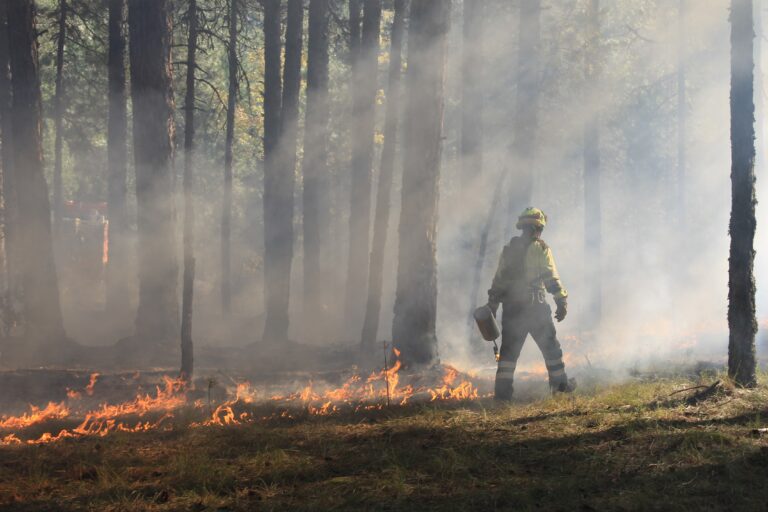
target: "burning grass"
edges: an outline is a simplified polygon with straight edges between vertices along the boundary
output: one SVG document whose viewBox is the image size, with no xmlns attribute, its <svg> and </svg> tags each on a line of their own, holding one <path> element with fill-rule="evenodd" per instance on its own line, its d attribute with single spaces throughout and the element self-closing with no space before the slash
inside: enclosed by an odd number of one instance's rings
<svg viewBox="0 0 768 512">
<path fill-rule="evenodd" d="M 297 510 L 606 510 L 717 509 L 763 510 L 768 498 L 768 440 L 758 429 L 765 426 L 767 386 L 749 392 L 725 386 L 697 405 L 684 405 L 691 391 L 672 394 L 684 388 L 711 383 L 679 378 L 602 387 L 598 385 L 573 397 L 558 397 L 497 407 L 486 399 L 466 401 L 418 401 L 384 408 L 357 409 L 352 405 L 323 416 L 304 406 L 286 417 L 277 414 L 264 421 L 239 421 L 239 412 L 267 413 L 246 402 L 243 394 L 228 425 L 194 426 L 197 409 L 180 409 L 167 427 L 140 432 L 113 431 L 105 436 L 85 436 L 42 445 L 17 445 L 0 448 L 0 508 L 11 510 Z M 323 398 L 326 392 L 314 384 L 311 393 Z"/>
<path fill-rule="evenodd" d="M 442 375 L 401 375 L 399 354 L 396 349 L 393 366 L 371 373 L 366 379 L 355 372 L 340 386 L 310 383 L 292 392 L 271 394 L 268 389 L 254 387 L 248 382 L 235 383 L 230 390 L 229 398 L 219 403 L 197 397 L 200 390 L 191 389 L 184 381 L 164 376 L 153 392 L 139 392 L 132 400 L 112 404 L 105 401 L 94 406 L 96 384 L 100 374 L 93 373 L 83 391 L 67 390 L 66 399 L 60 403 L 50 402 L 44 408 L 30 405 L 28 411 L 16 416 L 0 416 L 0 445 L 53 443 L 64 439 L 92 436 L 102 437 L 113 432 L 137 432 L 178 428 L 179 424 L 192 427 L 229 426 L 282 418 L 292 418 L 298 414 L 325 415 L 381 409 L 385 406 L 403 406 L 412 401 L 474 400 L 479 397 L 477 385 L 450 366 L 444 366 Z"/>
</svg>

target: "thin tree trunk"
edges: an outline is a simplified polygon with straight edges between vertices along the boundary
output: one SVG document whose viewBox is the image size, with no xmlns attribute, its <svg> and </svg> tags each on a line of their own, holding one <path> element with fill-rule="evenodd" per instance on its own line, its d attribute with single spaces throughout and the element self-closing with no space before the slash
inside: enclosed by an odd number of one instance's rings
<svg viewBox="0 0 768 512">
<path fill-rule="evenodd" d="M 292 235 L 285 231 L 286 221 L 293 218 L 292 202 L 285 195 L 285 176 L 281 175 L 279 143 L 281 127 L 280 119 L 282 86 L 280 73 L 281 39 L 280 0 L 263 0 L 264 12 L 264 56 L 265 62 L 264 85 L 264 194 L 263 198 L 264 214 L 264 245 L 265 249 L 264 270 L 266 314 L 263 337 L 268 343 L 287 340 L 288 326 L 288 310 L 290 267 L 286 260 L 286 250 L 292 246 Z"/>
<path fill-rule="evenodd" d="M 728 374 L 739 385 L 753 388 L 756 384 L 756 368 L 755 337 L 757 330 L 755 298 L 755 282 L 753 273 L 754 257 L 754 237 L 756 228 L 755 207 L 756 203 L 754 163 L 755 157 L 754 137 L 753 58 L 753 8 L 751 0 L 732 0 L 730 17 L 731 25 L 731 93 L 730 97 L 732 161 L 731 171 L 732 189 L 732 205 L 730 223 L 729 294 L 728 321 L 730 330 L 729 343 Z"/>
<path fill-rule="evenodd" d="M 499 206 L 506 182 L 509 175 L 508 170 L 502 170 L 501 177 L 495 188 L 493 197 L 484 226 L 481 233 L 478 249 L 478 253 L 474 268 L 472 284 L 470 295 L 472 301 L 476 301 L 479 299 L 482 274 L 486 259 L 489 236 L 495 220 L 499 217 Z M 467 320 L 467 339 L 476 341 L 475 348 L 487 347 L 487 344 L 481 344 L 477 336 L 474 335 L 476 327 L 474 316 L 470 313 Z"/>
<path fill-rule="evenodd" d="M 685 231 L 686 225 L 685 219 L 687 215 L 686 200 L 686 175 L 687 157 L 686 153 L 687 119 L 686 78 L 685 46 L 686 34 L 685 18 L 686 14 L 686 0 L 678 0 L 678 12 L 677 73 L 677 163 L 678 170 L 677 183 L 677 194 L 676 201 L 679 214 L 681 228 Z"/>
<path fill-rule="evenodd" d="M 483 172 L 483 90 L 482 86 L 485 55 L 483 41 L 484 17 L 487 11 L 487 0 L 465 0 L 464 4 L 463 19 L 461 68 L 462 72 L 461 95 L 461 131 L 460 148 L 462 172 L 462 182 L 465 188 Z M 486 222 L 481 234 L 471 282 L 471 306 L 477 300 L 481 284 L 482 272 L 485 262 L 490 225 Z M 476 348 L 480 349 L 481 341 L 477 336 L 473 336 L 475 329 L 473 316 L 468 314 L 467 338 L 476 342 Z M 502 184 L 497 184 L 490 209 L 489 216 L 495 215 L 501 194 L 497 188 Z M 462 227 L 467 237 L 473 236 L 474 225 L 466 224 Z"/>
<path fill-rule="evenodd" d="M 764 33 L 762 17 L 763 17 L 763 0 L 754 0 L 754 20 L 756 36 L 754 48 L 755 72 L 755 80 L 754 84 L 756 101 L 755 102 L 756 109 L 755 113 L 756 117 L 756 174 L 758 174 L 764 169 L 765 151 L 765 131 L 763 127 L 765 101 L 766 97 L 764 85 L 763 74 L 762 50 L 764 43 L 765 31 Z"/>
<path fill-rule="evenodd" d="M 514 140 L 512 147 L 514 160 L 517 164 L 510 185 L 507 236 L 511 235 L 518 213 L 531 203 L 534 177 L 533 172 L 536 155 L 536 137 L 538 129 L 538 105 L 540 81 L 539 58 L 541 0 L 521 0 L 519 5 L 518 32 L 519 36 L 518 57 L 518 79 L 514 123 Z"/>
<path fill-rule="evenodd" d="M 443 109 L 443 87 L 446 44 L 450 15 L 451 0 L 420 0 L 412 4 L 408 49 L 408 71 L 406 77 L 406 113 L 404 131 L 404 165 L 402 195 L 402 210 L 400 219 L 397 285 L 392 335 L 394 344 L 401 352 L 402 360 L 408 365 L 424 365 L 436 362 L 438 358 L 436 331 L 437 279 L 436 251 L 438 199 L 440 169 Z"/>
<path fill-rule="evenodd" d="M 224 192 L 222 204 L 221 233 L 221 288 L 222 310 L 225 314 L 229 314 L 231 307 L 231 222 L 232 200 L 232 180 L 234 121 L 238 90 L 237 71 L 237 34 L 238 0 L 229 0 L 229 15 L 228 66 L 229 82 L 226 124 L 225 152 L 224 161 Z"/>
<path fill-rule="evenodd" d="M 13 146 L 12 103 L 8 37 L 7 12 L 7 2 L 3 1 L 0 5 L 0 143 L 0 164 L 2 168 L 2 229 L 4 258 L 5 285 L 1 291 L 2 295 L 1 301 L 4 327 L 7 335 L 15 322 L 15 306 L 18 283 L 17 273 L 18 265 L 17 239 L 14 231 L 18 225 L 18 217 L 16 213 L 16 206 L 14 180 L 12 161 Z"/>
<path fill-rule="evenodd" d="M 464 180 L 476 176 L 482 172 L 483 112 L 483 93 L 481 85 L 483 80 L 483 61 L 485 57 L 483 47 L 483 21 L 485 14 L 486 0 L 464 0 L 463 25 L 462 81 L 461 114 L 461 152 L 463 175 Z"/>
<path fill-rule="evenodd" d="M 29 341 L 43 354 L 50 356 L 47 350 L 65 337 L 53 251 L 48 190 L 43 171 L 42 136 L 42 113 L 36 36 L 37 32 L 34 2 L 30 0 L 16 0 L 7 3 L 13 108 L 12 116 L 14 141 L 13 167 L 17 197 L 19 228 L 18 244 L 24 315 Z"/>
<path fill-rule="evenodd" d="M 395 11 L 391 33 L 391 41 L 388 88 L 386 102 L 384 137 L 384 144 L 382 149 L 380 174 L 376 202 L 373 239 L 370 257 L 370 271 L 368 281 L 368 296 L 361 340 L 362 347 L 372 348 L 378 334 L 381 306 L 384 262 L 390 211 L 390 197 L 395 165 L 400 103 L 400 90 L 402 59 L 402 44 L 406 5 L 406 0 L 395 0 L 394 7 Z"/>
<path fill-rule="evenodd" d="M 305 335 L 326 336 L 330 326 L 328 320 L 329 311 L 326 305 L 327 289 L 331 284 L 324 275 L 323 266 L 327 261 L 330 231 L 330 204 L 327 160 L 329 103 L 328 96 L 329 65 L 328 44 L 328 0 L 309 0 L 307 90 L 303 169 L 303 199 L 304 311 L 304 325 L 313 327 L 305 330 Z"/>
<path fill-rule="evenodd" d="M 125 0 L 109 0 L 109 18 L 108 22 L 109 38 L 108 61 L 108 131 L 107 138 L 108 172 L 109 257 L 107 262 L 106 295 L 106 309 L 112 317 L 118 318 L 126 316 L 130 304 L 128 284 L 126 274 L 129 261 L 127 240 L 128 224 L 126 210 L 127 184 L 127 140 L 128 136 L 125 56 L 126 50 L 126 42 L 124 29 L 125 15 Z"/>
<path fill-rule="evenodd" d="M 278 246 L 280 265 L 279 269 L 281 284 L 278 293 L 278 307 L 286 312 L 279 314 L 287 319 L 290 300 L 290 284 L 294 247 L 294 201 L 297 158 L 296 150 L 298 133 L 299 99 L 301 80 L 303 33 L 303 17 L 304 11 L 303 0 L 287 0 L 287 16 L 285 40 L 285 59 L 283 73 L 283 83 L 280 121 L 279 162 L 279 173 L 275 189 L 280 202 L 278 207 L 283 213 L 279 218 L 275 218 L 276 228 L 281 233 Z M 285 332 L 280 331 L 280 337 L 287 338 L 288 323 L 286 319 Z"/>
<path fill-rule="evenodd" d="M 363 319 L 364 309 L 362 298 L 365 296 L 368 277 L 370 248 L 372 171 L 374 148 L 375 114 L 375 102 L 377 90 L 377 79 L 381 9 L 381 0 L 364 0 L 362 36 L 353 83 L 354 106 L 353 106 L 350 198 L 348 274 L 346 284 L 346 324 L 353 326 Z"/>
<path fill-rule="evenodd" d="M 177 292 L 178 280 L 178 268 L 175 239 L 175 219 L 172 182 L 174 147 L 173 98 L 170 54 L 171 44 L 170 2 L 166 0 L 128 0 L 130 50 L 131 90 L 133 110 L 133 130 L 138 220 L 138 248 L 139 302 L 136 321 L 136 332 L 139 342 L 156 346 L 175 345 L 179 331 L 179 316 Z"/>
<path fill-rule="evenodd" d="M 62 151 L 63 147 L 62 136 L 62 129 L 64 102 L 64 87 L 63 76 L 64 54 L 66 35 L 67 14 L 68 8 L 66 0 L 59 0 L 58 32 L 57 37 L 56 70 L 54 101 L 54 125 L 55 133 L 54 156 L 54 168 L 53 179 L 54 183 L 53 200 L 53 221 L 54 233 L 58 233 L 62 212 L 63 191 L 62 176 Z"/>
<path fill-rule="evenodd" d="M 599 92 L 600 66 L 599 47 L 600 41 L 599 0 L 589 0 L 587 16 L 587 29 L 584 77 L 586 93 L 585 101 L 590 110 L 584 126 L 583 141 L 584 189 L 585 217 L 584 221 L 585 245 L 585 276 L 588 293 L 585 307 L 588 327 L 593 328 L 599 324 L 602 310 L 601 233 L 602 225 L 600 183 L 600 135 Z"/>
<path fill-rule="evenodd" d="M 196 87 L 195 74 L 197 62 L 196 58 L 198 30 L 197 0 L 190 0 L 187 14 L 188 25 L 186 89 L 184 108 L 185 120 L 184 143 L 184 168 L 183 181 L 184 203 L 183 234 L 183 282 L 181 328 L 181 364 L 180 373 L 184 379 L 191 381 L 193 373 L 194 361 L 192 330 L 194 287 L 195 267 L 194 248 L 194 213 L 193 190 L 195 121 L 195 103 Z"/>
<path fill-rule="evenodd" d="M 363 0 L 349 0 L 348 8 L 349 10 L 349 24 L 350 40 L 349 44 L 350 54 L 351 76 L 354 81 L 357 71 L 357 67 L 361 43 L 362 4 Z"/>
</svg>

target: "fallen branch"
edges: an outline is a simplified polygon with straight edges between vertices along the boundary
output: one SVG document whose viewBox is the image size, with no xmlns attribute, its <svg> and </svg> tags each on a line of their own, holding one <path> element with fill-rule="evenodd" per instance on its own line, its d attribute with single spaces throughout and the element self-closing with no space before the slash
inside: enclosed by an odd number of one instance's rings
<svg viewBox="0 0 768 512">
<path fill-rule="evenodd" d="M 673 396 L 673 395 L 687 391 L 698 389 L 706 388 L 710 387 L 705 385 L 701 385 L 699 386 L 695 386 L 682 389 L 673 392 L 668 395 L 669 396 Z"/>
<path fill-rule="evenodd" d="M 710 397 L 716 393 L 720 387 L 721 382 L 718 380 L 711 385 L 687 398 L 684 402 L 688 405 L 694 405 Z"/>
</svg>

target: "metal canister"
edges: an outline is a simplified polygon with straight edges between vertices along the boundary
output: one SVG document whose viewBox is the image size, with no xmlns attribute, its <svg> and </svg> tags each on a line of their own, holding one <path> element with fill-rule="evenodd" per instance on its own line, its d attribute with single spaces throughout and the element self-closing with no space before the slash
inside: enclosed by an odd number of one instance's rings
<svg viewBox="0 0 768 512">
<path fill-rule="evenodd" d="M 498 324 L 491 308 L 487 304 L 475 309 L 473 315 L 483 338 L 488 341 L 495 341 L 500 335 L 500 330 Z"/>
</svg>

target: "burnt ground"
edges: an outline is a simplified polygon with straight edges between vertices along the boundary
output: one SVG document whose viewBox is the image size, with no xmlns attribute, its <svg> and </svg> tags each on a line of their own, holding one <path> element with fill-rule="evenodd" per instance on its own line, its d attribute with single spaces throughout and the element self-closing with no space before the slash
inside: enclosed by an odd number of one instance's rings
<svg viewBox="0 0 768 512">
<path fill-rule="evenodd" d="M 768 413 L 768 392 L 763 375 L 758 390 L 734 389 L 721 374 L 693 378 L 655 375 L 612 386 L 586 380 L 574 396 L 542 397 L 535 393 L 504 406 L 486 399 L 469 402 L 419 403 L 373 411 L 346 411 L 320 417 L 298 411 L 288 418 L 271 418 L 233 426 L 189 427 L 195 413 L 180 411 L 169 429 L 139 433 L 116 432 L 105 437 L 70 439 L 42 446 L 10 446 L 0 448 L 0 507 L 4 510 L 594 510 L 764 510 L 768 499 L 768 435 L 763 431 Z M 724 382 L 702 395 L 716 379 Z"/>
</svg>

